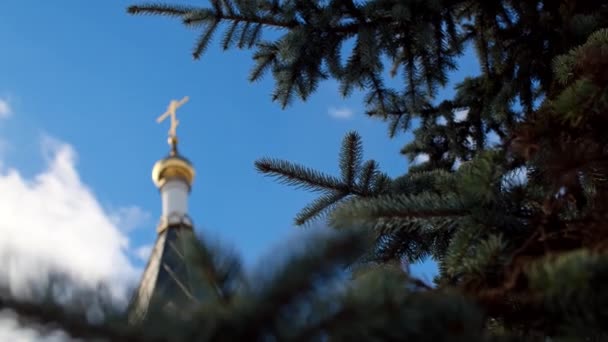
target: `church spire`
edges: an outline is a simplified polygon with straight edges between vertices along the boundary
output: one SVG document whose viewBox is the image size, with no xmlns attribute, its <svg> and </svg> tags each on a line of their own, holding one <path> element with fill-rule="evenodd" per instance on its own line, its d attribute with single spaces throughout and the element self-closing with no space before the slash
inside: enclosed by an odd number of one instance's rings
<svg viewBox="0 0 608 342">
<path fill-rule="evenodd" d="M 170 148 L 169 156 L 156 162 L 152 171 L 152 180 L 160 192 L 161 196 L 162 209 L 160 221 L 157 227 L 157 238 L 147 265 L 144 271 L 139 287 L 135 293 L 129 306 L 129 320 L 134 324 L 142 322 L 154 312 L 169 312 L 173 313 L 182 309 L 194 300 L 195 294 L 192 284 L 192 275 L 184 258 L 184 244 L 180 237 L 192 233 L 193 229 L 193 224 L 188 214 L 188 199 L 194 179 L 195 171 L 191 163 L 178 153 L 178 140 L 176 130 L 179 123 L 176 114 L 176 110 L 189 100 L 188 96 L 180 100 L 171 100 L 166 112 L 157 118 L 158 124 L 170 117 L 170 125 L 168 141 Z"/>
<path fill-rule="evenodd" d="M 162 208 L 162 214 L 158 229 L 160 232 L 165 229 L 171 224 L 180 223 L 180 222 L 191 226 L 190 220 L 188 216 L 188 199 L 195 173 L 194 168 L 188 160 L 179 155 L 177 147 L 178 141 L 176 130 L 179 123 L 177 119 L 176 110 L 189 100 L 187 96 L 180 100 L 172 100 L 169 105 L 166 112 L 157 118 L 157 122 L 160 123 L 169 117 L 171 121 L 168 140 L 171 149 L 168 157 L 158 161 L 154 166 L 152 173 L 152 179 L 161 192 Z"/>
</svg>

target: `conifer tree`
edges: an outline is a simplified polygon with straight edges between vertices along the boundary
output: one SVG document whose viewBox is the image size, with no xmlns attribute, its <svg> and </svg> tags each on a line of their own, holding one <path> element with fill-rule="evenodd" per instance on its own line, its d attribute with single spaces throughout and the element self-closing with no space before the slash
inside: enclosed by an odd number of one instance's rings
<svg viewBox="0 0 608 342">
<path fill-rule="evenodd" d="M 37 327 L 43 334 L 50 329 L 61 329 L 74 338 L 95 341 L 346 341 L 354 340 L 387 341 L 413 340 L 418 341 L 510 341 L 506 338 L 488 335 L 483 329 L 483 317 L 478 309 L 459 293 L 432 293 L 427 286 L 393 265 L 370 268 L 362 267 L 347 273 L 348 282 L 341 281 L 346 265 L 352 265 L 369 246 L 369 235 L 356 230 L 348 230 L 340 233 L 319 233 L 299 242 L 299 252 L 292 252 L 272 270 L 266 265 L 252 276 L 245 275 L 236 256 L 191 234 L 182 236 L 177 243 L 184 244 L 184 257 L 208 288 L 207 296 L 189 312 L 170 312 L 159 310 L 149 312 L 145 321 L 139 324 L 129 324 L 125 312 L 119 310 L 98 292 L 80 291 L 66 277 L 48 287 L 68 289 L 70 300 L 63 299 L 60 306 L 56 297 L 45 293 L 31 301 L 17 300 L 4 292 L 0 297 L 0 310 L 8 309 L 18 313 L 21 324 Z M 88 318 L 91 308 L 97 309 L 97 320 L 93 322 Z"/>
<path fill-rule="evenodd" d="M 329 214 L 329 221 L 335 229 L 346 230 L 363 226 L 375 234 L 376 243 L 369 253 L 368 262 L 389 263 L 403 258 L 413 262 L 429 255 L 439 263 L 440 271 L 433 291 L 458 291 L 480 305 L 487 329 L 508 331 L 516 335 L 588 340 L 606 335 L 606 269 L 608 178 L 608 115 L 608 3 L 588 0 L 495 0 L 371 0 L 358 2 L 350 0 L 254 0 L 211 0 L 209 6 L 136 5 L 129 8 L 129 13 L 173 16 L 201 33 L 192 53 L 195 59 L 201 58 L 217 31 L 223 31 L 221 47 L 253 50 L 252 81 L 270 72 L 276 84 L 271 98 L 285 108 L 297 97 L 305 101 L 324 79 L 338 80 L 341 94 L 347 96 L 356 88 L 364 90 L 368 116 L 387 121 L 390 136 L 413 130 L 414 138 L 401 151 L 411 161 L 422 154 L 429 158 L 394 180 L 383 175 L 375 161 L 361 162 L 361 140 L 354 132 L 345 137 L 340 158 L 341 177 L 332 176 L 285 161 L 264 158 L 255 163 L 258 170 L 291 185 L 321 192 L 321 196 L 295 217 L 298 224 Z M 436 99 L 437 91 L 448 83 L 450 72 L 458 68 L 457 60 L 469 46 L 473 46 L 482 72 L 456 84 L 456 95 L 450 99 Z M 263 32 L 272 28 L 282 33 L 278 38 L 264 39 Z M 399 77 L 401 88 L 388 87 L 386 77 Z"/>
<path fill-rule="evenodd" d="M 191 263 L 198 266 L 214 295 L 183 320 L 160 313 L 146 326 L 126 326 L 118 315 L 92 326 L 77 309 L 19 302 L 2 296 L 0 308 L 10 308 L 33 321 L 58 325 L 75 337 L 123 340 L 326 340 L 501 341 L 601 341 L 607 339 L 608 225 L 608 134 L 608 3 L 588 0 L 495 0 L 372 0 L 357 2 L 350 0 L 211 0 L 209 6 L 138 5 L 128 8 L 131 14 L 169 15 L 200 31 L 192 56 L 200 59 L 216 33 L 222 31 L 221 47 L 253 50 L 252 81 L 269 72 L 276 82 L 272 98 L 285 108 L 297 98 L 305 101 L 324 79 L 338 80 L 346 97 L 356 88 L 364 90 L 368 116 L 386 121 L 390 137 L 411 130 L 415 137 L 401 151 L 411 161 L 424 154 L 429 160 L 409 168 L 406 174 L 391 180 L 374 160 L 363 161 L 361 138 L 354 132 L 345 136 L 339 159 L 341 175 L 334 176 L 286 161 L 264 158 L 255 163 L 258 170 L 287 184 L 319 192 L 321 196 L 296 215 L 298 225 L 325 218 L 337 233 L 311 239 L 307 247 L 268 276 L 242 277 L 235 262 L 217 263 L 220 252 L 213 252 L 201 241 L 189 238 Z M 469 46 L 473 46 L 482 71 L 457 84 L 454 98 L 436 99 L 437 91 L 445 86 L 459 59 Z M 400 261 L 416 261 L 429 256 L 438 262 L 440 271 L 433 287 L 422 284 L 398 267 Z M 400 77 L 402 87 L 394 89 L 388 86 L 387 77 Z M 263 33 L 270 28 L 283 33 L 278 38 L 265 39 Z M 346 272 L 348 282 L 337 281 Z"/>
</svg>

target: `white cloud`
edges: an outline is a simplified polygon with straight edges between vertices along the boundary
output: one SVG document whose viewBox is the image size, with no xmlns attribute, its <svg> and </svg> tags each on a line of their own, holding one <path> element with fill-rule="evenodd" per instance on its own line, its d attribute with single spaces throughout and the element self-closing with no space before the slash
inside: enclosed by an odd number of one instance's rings
<svg viewBox="0 0 608 342">
<path fill-rule="evenodd" d="M 453 118 L 454 122 L 460 122 L 464 121 L 468 117 L 469 109 L 462 109 L 453 112 Z M 438 125 L 442 125 L 442 126 L 447 124 L 447 119 L 443 116 L 439 116 L 436 120 L 436 124 Z"/>
<path fill-rule="evenodd" d="M 140 272 L 129 260 L 129 240 L 121 226 L 129 228 L 136 226 L 149 216 L 137 207 L 120 208 L 113 216 L 104 210 L 89 187 L 82 183 L 75 165 L 76 155 L 71 146 L 46 136 L 42 140 L 42 149 L 45 155 L 46 168 L 30 179 L 26 179 L 19 171 L 5 165 L 0 171 L 0 286 L 7 287 L 15 296 L 28 297 L 36 287 L 44 286 L 49 274 L 55 271 L 63 272 L 86 286 L 92 286 L 101 282 L 107 284 L 112 294 L 124 305 L 128 289 L 136 283 Z M 53 331 L 41 334 L 39 329 L 21 326 L 11 311 L 0 311 L 0 341 L 64 341 L 69 339 L 63 332 Z"/>
<path fill-rule="evenodd" d="M 467 118 L 469 111 L 468 109 L 463 109 L 454 112 L 454 121 L 457 122 L 461 122 L 465 120 Z"/>
<path fill-rule="evenodd" d="M 414 159 L 411 164 L 414 165 L 416 165 L 429 161 L 430 158 L 428 154 L 423 153 L 418 155 L 414 158 Z"/>
<path fill-rule="evenodd" d="M 149 258 L 153 248 L 153 245 L 145 245 L 139 247 L 135 249 L 134 254 L 142 261 L 146 262 Z"/>
<path fill-rule="evenodd" d="M 28 284 L 37 283 L 45 279 L 48 272 L 59 270 L 68 274 L 87 285 L 107 281 L 115 295 L 124 295 L 126 290 L 136 279 L 138 272 L 127 257 L 128 249 L 128 238 L 119 228 L 119 222 L 115 221 L 104 211 L 92 192 L 81 180 L 75 167 L 75 153 L 71 146 L 48 137 L 43 139 L 43 148 L 47 154 L 47 167 L 31 179 L 25 179 L 18 170 L 11 168 L 0 172 L 0 236 L 0 250 L 2 254 L 0 261 L 0 277 L 16 295 L 27 295 Z"/>
<path fill-rule="evenodd" d="M 145 225 L 150 222 L 151 216 L 149 212 L 145 211 L 141 208 L 136 206 L 128 206 L 124 207 L 121 207 L 115 210 L 111 210 L 110 217 L 113 223 L 124 231 L 128 232 L 141 227 Z"/>
<path fill-rule="evenodd" d="M 338 108 L 334 107 L 330 107 L 328 110 L 328 114 L 332 117 L 338 119 L 347 119 L 351 118 L 354 114 L 354 112 L 352 109 L 344 107 Z"/>
<path fill-rule="evenodd" d="M 0 98 L 0 119 L 4 119 L 10 117 L 12 114 L 12 109 L 7 99 Z"/>
</svg>

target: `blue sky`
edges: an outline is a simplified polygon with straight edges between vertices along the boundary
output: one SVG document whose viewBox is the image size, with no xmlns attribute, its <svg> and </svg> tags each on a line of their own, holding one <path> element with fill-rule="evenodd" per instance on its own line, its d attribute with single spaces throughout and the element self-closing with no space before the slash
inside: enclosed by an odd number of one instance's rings
<svg viewBox="0 0 608 342">
<path fill-rule="evenodd" d="M 253 164 L 256 159 L 267 156 L 291 160 L 331 173 L 337 173 L 337 157 L 342 137 L 350 130 L 357 130 L 363 137 L 366 158 L 376 159 L 390 176 L 398 176 L 407 170 L 407 161 L 398 152 L 411 136 L 405 134 L 389 141 L 385 124 L 365 117 L 360 93 L 346 100 L 339 97 L 335 82 L 325 82 L 307 103 L 297 101 L 285 110 L 270 100 L 273 85 L 270 75 L 254 85 L 246 80 L 252 64 L 249 53 L 237 51 L 222 52 L 216 41 L 200 61 L 193 61 L 190 52 L 196 33 L 185 28 L 177 21 L 166 18 L 128 16 L 125 10 L 133 1 L 97 1 L 65 0 L 60 2 L 21 0 L 6 0 L 1 3 L 0 38 L 4 50 L 0 57 L 0 98 L 8 102 L 14 115 L 0 123 L 0 137 L 10 146 L 2 153 L 2 165 L 18 170 L 24 178 L 35 177 L 45 166 L 45 158 L 40 152 L 41 137 L 50 136 L 70 145 L 78 156 L 76 166 L 81 181 L 88 187 L 105 210 L 134 206 L 145 212 L 136 229 L 128 230 L 129 245 L 134 248 L 153 244 L 157 219 L 160 212 L 160 197 L 150 178 L 152 164 L 167 153 L 166 137 L 167 125 L 158 125 L 154 119 L 164 111 L 170 100 L 188 95 L 191 99 L 180 111 L 180 151 L 195 164 L 197 174 L 190 202 L 191 215 L 202 234 L 228 242 L 240 251 L 249 265 L 300 229 L 292 226 L 293 216 L 315 195 L 281 185 L 255 172 Z M 458 81 L 476 65 L 468 54 L 453 79 Z M 354 114 L 341 119 L 330 114 L 335 110 Z M 434 271 L 430 264 L 418 269 L 425 274 Z M 130 256 L 133 262 L 141 267 L 141 262 Z"/>
</svg>

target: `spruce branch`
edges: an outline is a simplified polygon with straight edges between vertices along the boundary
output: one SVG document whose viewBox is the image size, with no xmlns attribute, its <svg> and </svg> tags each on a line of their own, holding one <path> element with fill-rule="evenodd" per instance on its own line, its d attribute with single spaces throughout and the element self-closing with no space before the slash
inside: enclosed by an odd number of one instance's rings
<svg viewBox="0 0 608 342">
<path fill-rule="evenodd" d="M 247 21 L 241 30 L 241 36 L 237 45 L 239 49 L 241 49 L 248 45 L 250 39 L 247 38 L 248 34 L 252 31 L 248 29 L 251 25 L 251 23 Z"/>
<path fill-rule="evenodd" d="M 222 247 L 218 244 L 212 245 L 207 241 L 197 237 L 191 233 L 185 233 L 180 236 L 178 243 L 182 244 L 185 253 L 184 260 L 187 264 L 193 266 L 193 271 L 199 273 L 196 281 L 206 283 L 207 287 L 214 296 L 217 302 L 224 304 L 230 303 L 234 297 L 239 287 L 243 281 L 244 277 L 241 261 L 235 254 Z"/>
<path fill-rule="evenodd" d="M 375 176 L 372 181 L 371 190 L 372 188 L 372 194 L 377 195 L 389 193 L 392 182 L 391 178 L 386 174 L 381 172 L 378 172 Z"/>
<path fill-rule="evenodd" d="M 605 56 L 608 43 L 608 6 L 601 2 L 454 1 L 448 0 L 419 1 L 373 0 L 365 2 L 342 0 L 304 2 L 271 0 L 242 1 L 214 1 L 206 8 L 163 13 L 182 19 L 197 12 L 198 20 L 191 22 L 208 30 L 210 23 L 228 24 L 223 46 L 254 50 L 253 82 L 269 71 L 275 80 L 274 99 L 284 107 L 298 96 L 305 101 L 325 78 L 335 78 L 344 97 L 362 89 L 367 114 L 386 121 L 391 137 L 416 125 L 412 141 L 401 150 L 408 158 L 425 152 L 430 161 L 408 168 L 406 175 L 393 181 L 371 161 L 354 163 L 351 154 L 341 159 L 341 177 L 334 177 L 295 164 L 264 158 L 257 169 L 286 183 L 322 193 L 321 197 L 304 209 L 297 219 L 302 222 L 331 213 L 332 225 L 338 228 L 365 226 L 372 229 L 377 243 L 366 254 L 371 263 L 392 262 L 397 258 L 413 261 L 429 255 L 440 264 L 439 290 L 465 290 L 491 318 L 475 324 L 504 328 L 522 336 L 530 334 L 556 339 L 567 335 L 554 327 L 570 325 L 564 317 L 606 301 L 600 296 L 605 258 L 581 254 L 556 267 L 551 258 L 561 259 L 572 253 L 604 254 L 608 245 L 606 229 L 608 163 L 607 155 L 608 67 Z M 352 294 L 364 297 L 357 305 L 335 304 L 316 320 L 303 322 L 281 312 L 277 320 L 267 320 L 261 333 L 246 336 L 249 340 L 263 336 L 279 340 L 285 336 L 341 340 L 370 339 L 416 340 L 449 330 L 416 319 L 428 313 L 430 302 L 446 305 L 432 314 L 441 315 L 452 304 L 421 296 L 426 302 L 404 317 L 392 298 L 380 304 L 373 301 L 377 290 L 388 283 L 376 279 L 378 287 L 357 288 Z M 438 104 L 435 95 L 442 94 L 457 60 L 472 42 L 482 73 L 456 84 L 454 97 Z M 585 317 L 573 336 L 589 336 L 587 329 L 600 329 L 606 315 L 601 306 Z M 529 170 L 525 184 L 509 184 L 507 174 L 520 166 Z M 382 78 L 388 73 L 401 76 L 401 83 L 393 90 Z M 422 335 L 404 335 L 411 324 L 429 326 Z M 265 28 L 277 28 L 280 34 L 265 42 L 259 39 Z M 455 111 L 466 107 L 466 117 L 456 118 Z M 306 300 L 312 298 L 310 287 L 303 286 Z M 501 142 L 492 142 L 490 132 L 495 132 Z M 595 285 L 578 286 L 581 280 Z M 550 305 L 539 306 L 539 297 Z M 452 326 L 450 317 L 441 326 Z M 433 335 L 434 342 L 446 337 Z M 352 327 L 338 328 L 348 321 Z M 460 333 L 466 325 L 456 324 Z M 534 261 L 540 268 L 528 268 Z M 310 330 L 296 330 L 306 325 Z"/>
<path fill-rule="evenodd" d="M 341 152 L 340 153 L 339 164 L 342 176 L 342 180 L 350 187 L 354 186 L 356 178 L 358 177 L 361 167 L 363 152 L 361 138 L 359 134 L 355 132 L 349 132 L 343 140 Z"/>
<path fill-rule="evenodd" d="M 187 6 L 172 5 L 160 4 L 144 4 L 140 5 L 133 5 L 128 7 L 127 12 L 134 15 L 159 15 L 175 17 L 182 17 L 187 14 L 195 10 L 197 7 Z"/>
<path fill-rule="evenodd" d="M 297 214 L 295 219 L 296 225 L 303 225 L 317 218 L 323 217 L 349 196 L 356 196 L 365 197 L 377 195 L 388 190 L 391 183 L 390 178 L 378 171 L 378 164 L 372 160 L 362 163 L 363 149 L 360 135 L 355 132 L 350 132 L 343 139 L 339 160 L 339 165 L 342 175 L 341 179 L 295 164 L 285 161 L 267 158 L 256 161 L 256 167 L 259 172 L 276 178 L 282 183 L 309 190 L 325 193 L 304 208 Z"/>
<path fill-rule="evenodd" d="M 184 24 L 191 25 L 201 21 L 209 20 L 212 18 L 220 22 L 226 21 L 229 22 L 240 22 L 250 24 L 254 24 L 277 28 L 290 29 L 299 26 L 298 22 L 294 20 L 277 20 L 272 17 L 261 17 L 254 14 L 226 14 L 220 8 L 216 8 L 212 11 L 205 9 L 197 9 L 190 12 L 193 16 L 184 18 Z"/>
<path fill-rule="evenodd" d="M 335 312 L 340 315 L 348 315 L 351 321 L 334 322 L 340 324 L 329 331 L 331 338 L 337 340 L 400 340 L 433 341 L 466 340 L 485 341 L 481 335 L 482 317 L 479 311 L 464 298 L 456 294 L 420 290 L 419 282 L 411 278 L 398 267 L 383 266 L 357 276 L 340 301 L 345 303 Z M 436 325 L 444 327 L 435 331 L 430 331 L 427 327 Z M 361 319 L 361 324 L 351 324 Z M 357 310 L 364 306 L 365 310 Z M 331 316 L 327 318 L 331 321 Z"/>
<path fill-rule="evenodd" d="M 219 21 L 215 20 L 207 23 L 207 27 L 205 32 L 200 36 L 195 45 L 192 55 L 194 59 L 199 59 L 203 53 L 204 53 L 208 46 L 215 33 L 219 23 Z"/>
<path fill-rule="evenodd" d="M 369 194 L 373 193 L 372 185 L 374 180 L 378 175 L 379 171 L 377 162 L 373 160 L 368 160 L 370 161 L 365 162 L 361 168 L 361 171 L 359 175 L 358 185 L 364 193 L 369 193 Z"/>
<path fill-rule="evenodd" d="M 222 46 L 223 50 L 226 50 L 230 48 L 233 44 L 235 40 L 235 34 L 240 25 L 239 26 L 239 22 L 235 21 L 230 25 L 230 27 L 225 33 L 222 42 Z"/>
<path fill-rule="evenodd" d="M 313 191 L 321 191 L 334 190 L 344 192 L 348 192 L 348 187 L 338 179 L 336 178 L 297 164 L 282 160 L 266 158 L 262 158 L 255 162 L 255 166 L 258 171 L 266 175 L 277 178 L 281 183 Z"/>
<path fill-rule="evenodd" d="M 608 316 L 605 309 L 608 298 L 603 290 L 608 272 L 606 254 L 596 253 L 586 250 L 576 250 L 562 255 L 548 256 L 531 264 L 526 273 L 533 289 L 542 296 L 544 302 L 549 311 L 560 324 L 559 332 L 568 335 L 578 336 L 606 335 L 608 332 L 605 326 L 605 321 Z"/>
<path fill-rule="evenodd" d="M 482 235 L 483 227 L 468 220 L 464 222 L 456 229 L 448 248 L 442 261 L 444 268 L 444 274 L 451 277 L 454 277 L 463 273 L 463 259 L 470 257 L 476 253 L 475 249 L 471 247 L 478 242 Z"/>
<path fill-rule="evenodd" d="M 493 273 L 500 273 L 500 268 L 506 264 L 506 244 L 501 234 L 494 234 L 484 239 L 475 247 L 475 254 L 471 257 L 463 260 L 463 272 L 471 276 L 475 274 L 481 277 L 489 277 L 494 275 Z"/>
<path fill-rule="evenodd" d="M 250 73 L 249 77 L 249 81 L 253 82 L 259 80 L 263 74 L 273 67 L 277 68 L 277 60 L 279 52 L 279 44 L 261 43 L 258 46 L 258 51 L 254 54 L 253 58 L 256 62 L 256 64 Z"/>
<path fill-rule="evenodd" d="M 0 309 L 7 309 L 13 311 L 22 318 L 44 325 L 54 325 L 64 331 L 70 336 L 74 338 L 94 339 L 97 338 L 108 338 L 111 340 L 136 341 L 169 341 L 162 338 L 157 338 L 150 336 L 146 336 L 145 332 L 134 331 L 125 325 L 112 326 L 105 324 L 95 324 L 89 323 L 83 312 L 77 313 L 70 312 L 56 304 L 52 303 L 33 303 L 1 296 L 0 299 Z"/>
<path fill-rule="evenodd" d="M 393 115 L 387 120 L 389 121 L 388 130 L 389 137 L 391 138 L 395 137 L 398 131 L 400 124 L 403 115 Z"/>
<path fill-rule="evenodd" d="M 434 193 L 439 194 L 456 190 L 455 187 L 456 178 L 454 174 L 445 170 L 439 169 L 435 169 L 431 171 L 411 172 L 394 180 L 392 186 L 394 192 L 412 195 L 416 195 L 425 192 Z"/>
<path fill-rule="evenodd" d="M 259 289 L 249 289 L 250 293 L 241 293 L 241 299 L 252 298 L 250 301 L 235 302 L 235 316 L 243 319 L 240 335 L 249 337 L 260 336 L 259 333 L 273 326 L 273 322 L 285 307 L 314 290 L 316 285 L 321 281 L 330 279 L 335 277 L 340 268 L 352 263 L 368 248 L 369 241 L 366 234 L 354 230 L 347 233 L 335 233 L 329 236 L 325 234 L 312 236 L 302 243 L 310 247 L 306 249 L 305 253 L 293 253 L 281 267 L 274 271 L 267 281 L 260 285 Z"/>
<path fill-rule="evenodd" d="M 244 1 L 219 0 L 212 1 L 210 7 L 186 7 L 163 5 L 152 5 L 130 6 L 129 13 L 135 14 L 142 13 L 181 16 L 186 25 L 203 26 L 203 31 L 196 44 L 193 55 L 198 59 L 204 51 L 209 40 L 219 24 L 230 24 L 221 45 L 225 49 L 237 42 L 238 48 L 252 48 L 258 44 L 263 28 L 278 28 L 287 33 L 277 40 L 287 40 L 303 31 L 307 32 L 308 49 L 299 49 L 301 45 L 289 45 L 285 49 L 300 50 L 299 54 L 303 58 L 275 59 L 278 63 L 273 65 L 276 87 L 272 98 L 284 107 L 292 101 L 292 97 L 296 92 L 304 101 L 316 88 L 315 83 L 325 78 L 328 66 L 330 74 L 338 78 L 345 95 L 355 87 L 375 89 L 367 95 L 366 101 L 370 107 L 384 115 L 394 110 L 391 97 L 392 90 L 386 89 L 381 78 L 382 65 L 379 61 L 382 55 L 393 56 L 395 42 L 404 43 L 404 37 L 415 36 L 413 32 L 402 34 L 414 28 L 413 24 L 400 24 L 403 18 L 395 17 L 383 10 L 377 12 L 375 4 L 362 4 L 346 1 L 323 3 L 312 3 L 265 1 Z M 448 12 L 440 14 L 437 7 L 408 4 L 400 6 L 407 11 L 428 11 L 430 17 L 439 18 L 432 31 L 441 30 L 445 20 L 453 20 Z M 348 60 L 346 68 L 341 66 L 339 48 L 348 38 L 355 38 L 357 42 Z M 425 63 L 426 72 L 451 68 L 449 55 Z M 425 55 L 436 52 L 435 47 L 425 46 L 426 41 L 410 48 Z M 399 29 L 401 41 L 386 33 L 385 29 Z M 259 63 L 250 79 L 257 79 L 264 68 Z M 407 129 L 409 116 L 404 116 L 402 122 L 403 129 Z M 444 84 L 442 76 L 428 81 Z M 448 55 L 459 48 L 441 50 Z M 240 39 L 232 36 L 240 29 L 241 31 Z M 461 41 L 451 40 L 455 44 Z"/>
<path fill-rule="evenodd" d="M 333 213 L 331 219 L 332 225 L 338 228 L 345 228 L 354 226 L 375 224 L 379 221 L 386 223 L 391 220 L 404 221 L 417 219 L 426 220 L 437 218 L 459 218 L 470 214 L 470 211 L 460 202 L 459 198 L 453 195 L 445 195 L 441 196 L 424 193 L 416 196 L 411 196 L 403 194 L 397 195 L 384 195 L 373 198 L 361 198 L 355 199 L 337 208 Z"/>
<path fill-rule="evenodd" d="M 313 220 L 320 217 L 324 217 L 327 213 L 327 212 L 332 210 L 338 202 L 348 197 L 349 194 L 344 192 L 333 192 L 326 194 L 322 195 L 306 206 L 296 215 L 295 220 L 295 224 L 299 226 L 309 223 Z"/>
</svg>

